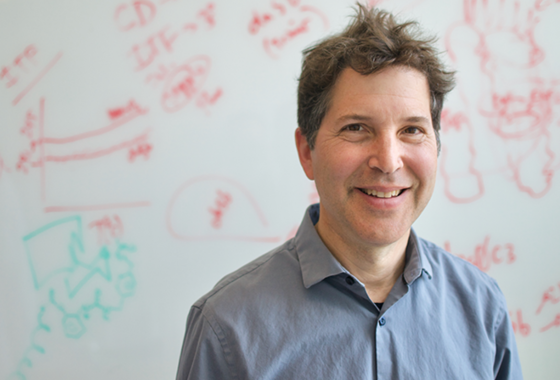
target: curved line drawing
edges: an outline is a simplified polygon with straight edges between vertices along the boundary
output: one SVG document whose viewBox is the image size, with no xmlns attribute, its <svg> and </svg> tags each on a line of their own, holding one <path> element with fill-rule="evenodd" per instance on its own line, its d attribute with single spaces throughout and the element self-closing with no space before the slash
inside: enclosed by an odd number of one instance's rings
<svg viewBox="0 0 560 380">
<path fill-rule="evenodd" d="M 207 79 L 211 65 L 211 61 L 209 57 L 203 55 L 199 55 L 192 58 L 180 66 L 170 72 L 164 85 L 164 90 L 161 97 L 161 106 L 167 112 L 171 113 L 179 111 L 191 101 L 201 89 Z"/>
<path fill-rule="evenodd" d="M 281 238 L 278 236 L 268 236 L 264 237 L 254 236 L 232 235 L 203 235 L 199 236 L 193 235 L 188 235 L 178 232 L 171 219 L 174 208 L 178 200 L 184 192 L 186 190 L 196 184 L 212 180 L 224 182 L 232 186 L 241 192 L 250 203 L 262 226 L 267 227 L 268 223 L 261 209 L 249 191 L 242 185 L 234 180 L 228 178 L 217 176 L 200 176 L 191 179 L 182 184 L 175 192 L 171 198 L 166 213 L 166 224 L 167 228 L 173 237 L 180 240 L 189 241 L 220 240 L 253 241 L 251 242 L 278 242 Z"/>
</svg>

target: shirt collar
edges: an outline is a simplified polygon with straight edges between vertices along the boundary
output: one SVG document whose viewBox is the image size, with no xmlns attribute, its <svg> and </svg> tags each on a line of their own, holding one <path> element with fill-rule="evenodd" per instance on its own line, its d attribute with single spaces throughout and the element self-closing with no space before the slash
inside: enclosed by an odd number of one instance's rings
<svg viewBox="0 0 560 380">
<path fill-rule="evenodd" d="M 320 282 L 326 278 L 343 273 L 350 273 L 336 259 L 324 244 L 317 232 L 314 226 L 319 219 L 319 204 L 313 204 L 307 209 L 302 222 L 294 239 L 296 251 L 299 259 L 304 285 L 307 289 Z M 403 276 L 408 285 L 412 283 L 425 271 L 430 279 L 431 277 L 432 269 L 421 248 L 415 232 L 411 228 L 411 231 L 406 251 L 406 261 Z"/>
<path fill-rule="evenodd" d="M 314 204 L 307 209 L 302 222 L 295 237 L 295 245 L 301 268 L 304 286 L 308 288 L 320 282 L 326 278 L 343 273 L 349 273 L 334 257 L 325 245 L 319 236 L 314 226 L 319 218 L 319 204 Z"/>
</svg>

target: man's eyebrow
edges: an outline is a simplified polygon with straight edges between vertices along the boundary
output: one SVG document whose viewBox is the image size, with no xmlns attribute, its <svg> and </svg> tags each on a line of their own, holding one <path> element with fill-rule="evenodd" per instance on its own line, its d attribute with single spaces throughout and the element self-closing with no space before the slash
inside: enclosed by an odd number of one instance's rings
<svg viewBox="0 0 560 380">
<path fill-rule="evenodd" d="M 357 114 L 347 114 L 349 115 L 344 115 L 338 118 L 338 122 L 343 122 L 351 120 L 352 121 L 371 121 L 372 119 L 371 117 L 363 115 Z M 412 116 L 405 118 L 404 121 L 410 123 L 424 123 L 428 124 L 431 123 L 431 118 L 430 118 L 423 116 Z"/>
<path fill-rule="evenodd" d="M 370 121 L 371 119 L 371 117 L 363 115 L 357 114 L 347 114 L 349 115 L 344 115 L 338 118 L 338 121 L 341 122 L 352 120 L 353 121 Z"/>
<path fill-rule="evenodd" d="M 405 119 L 406 122 L 415 123 L 425 123 L 427 124 L 431 123 L 431 118 L 428 118 L 424 116 L 412 116 Z"/>
</svg>

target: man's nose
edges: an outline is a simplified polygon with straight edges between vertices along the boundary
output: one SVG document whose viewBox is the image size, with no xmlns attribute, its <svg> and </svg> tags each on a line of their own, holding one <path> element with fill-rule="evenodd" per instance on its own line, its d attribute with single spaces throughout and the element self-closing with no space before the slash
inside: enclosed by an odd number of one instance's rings
<svg viewBox="0 0 560 380">
<path fill-rule="evenodd" d="M 370 168 L 378 170 L 385 174 L 391 174 L 396 172 L 403 166 L 402 157 L 402 147 L 397 137 L 389 134 L 381 134 L 373 139 L 370 149 L 368 161 L 368 164 Z"/>
</svg>

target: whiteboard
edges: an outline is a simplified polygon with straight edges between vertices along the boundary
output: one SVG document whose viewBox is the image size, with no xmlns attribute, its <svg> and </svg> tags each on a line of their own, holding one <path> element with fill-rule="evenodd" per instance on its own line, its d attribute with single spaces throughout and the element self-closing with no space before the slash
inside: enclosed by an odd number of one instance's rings
<svg viewBox="0 0 560 380">
<path fill-rule="evenodd" d="M 166 0 L 80 1 L 0 0 L 0 350 L 0 379 L 170 379 L 175 377 L 188 309 L 223 276 L 293 236 L 308 204 L 318 201 L 316 190 L 300 168 L 293 139 L 296 122 L 296 89 L 302 50 L 321 37 L 342 29 L 351 13 L 352 1 L 288 0 Z M 458 71 L 458 87 L 448 98 L 443 115 L 438 180 L 431 203 L 414 226 L 419 235 L 470 261 L 497 280 L 506 297 L 526 379 L 560 379 L 560 253 L 556 242 L 560 207 L 560 2 L 556 0 L 509 1 L 380 0 L 370 2 L 421 22 L 425 29 L 440 37 L 439 44 L 449 65 Z"/>
</svg>

